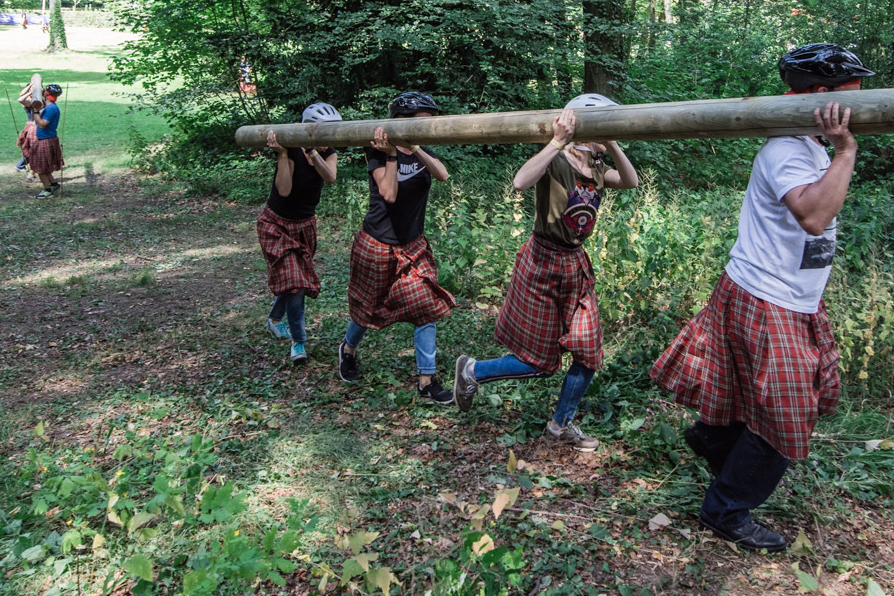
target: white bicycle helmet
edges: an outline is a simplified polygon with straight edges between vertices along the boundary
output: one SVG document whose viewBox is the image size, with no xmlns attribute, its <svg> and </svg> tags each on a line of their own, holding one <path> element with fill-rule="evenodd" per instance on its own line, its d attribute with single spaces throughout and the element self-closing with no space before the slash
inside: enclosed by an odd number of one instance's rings
<svg viewBox="0 0 894 596">
<path fill-rule="evenodd" d="M 339 121 L 343 120 L 335 108 L 329 104 L 320 102 L 309 105 L 304 111 L 302 115 L 302 123 L 313 123 Z"/>
<path fill-rule="evenodd" d="M 565 109 L 617 106 L 618 104 L 615 102 L 602 95 L 592 93 L 577 96 L 566 104 Z"/>
</svg>

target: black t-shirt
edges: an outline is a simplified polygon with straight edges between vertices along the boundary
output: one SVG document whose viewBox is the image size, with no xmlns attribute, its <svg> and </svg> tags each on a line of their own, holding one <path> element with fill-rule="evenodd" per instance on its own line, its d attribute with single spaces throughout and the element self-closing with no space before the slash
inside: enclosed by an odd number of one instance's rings
<svg viewBox="0 0 894 596">
<path fill-rule="evenodd" d="M 281 196 L 276 187 L 275 181 L 278 170 L 278 159 L 274 177 L 274 182 L 266 205 L 278 215 L 283 218 L 296 220 L 314 217 L 316 208 L 319 203 L 324 182 L 314 166 L 309 164 L 305 155 L 301 148 L 286 148 L 288 157 L 294 162 L 291 193 L 286 197 Z M 320 154 L 324 159 L 337 152 L 330 147 Z"/>
<path fill-rule="evenodd" d="M 408 155 L 398 151 L 397 173 L 398 187 L 395 203 L 387 203 L 379 192 L 378 186 L 373 175 L 373 170 L 386 167 L 386 154 L 377 150 L 371 150 L 368 162 L 370 197 L 369 209 L 363 222 L 363 229 L 380 242 L 392 245 L 405 245 L 423 234 L 425 213 L 431 182 L 431 174 L 414 153 Z M 436 154 L 423 146 L 420 150 L 436 158 Z"/>
</svg>

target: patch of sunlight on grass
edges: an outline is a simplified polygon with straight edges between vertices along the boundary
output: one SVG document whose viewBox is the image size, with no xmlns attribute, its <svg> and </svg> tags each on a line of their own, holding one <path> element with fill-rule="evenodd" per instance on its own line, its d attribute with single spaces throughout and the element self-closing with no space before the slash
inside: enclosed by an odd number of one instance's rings
<svg viewBox="0 0 894 596">
<path fill-rule="evenodd" d="M 62 287 L 58 279 L 73 280 L 82 280 L 121 270 L 121 259 L 119 255 L 113 259 L 102 259 L 82 260 L 75 263 L 67 263 L 41 269 L 30 274 L 6 280 L 0 284 L 0 288 L 17 287 L 35 285 L 41 287 Z M 243 248 L 233 245 L 220 245 L 212 247 L 185 250 L 166 254 L 158 258 L 152 269 L 151 279 L 145 279 L 147 272 L 145 263 L 137 257 L 124 260 L 135 264 L 140 274 L 132 280 L 135 285 L 149 285 L 155 278 L 155 274 L 175 269 L 181 269 L 186 262 L 221 258 L 255 252 L 255 247 Z"/>
</svg>

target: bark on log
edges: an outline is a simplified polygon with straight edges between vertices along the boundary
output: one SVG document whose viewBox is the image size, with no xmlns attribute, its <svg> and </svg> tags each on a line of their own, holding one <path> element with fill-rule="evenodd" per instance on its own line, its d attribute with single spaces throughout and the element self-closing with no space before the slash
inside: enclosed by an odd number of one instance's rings
<svg viewBox="0 0 894 596">
<path fill-rule="evenodd" d="M 643 104 L 577 110 L 575 139 L 647 140 L 697 138 L 764 137 L 820 133 L 814 122 L 813 110 L 834 101 L 852 109 L 850 128 L 855 134 L 894 133 L 894 89 L 830 92 L 828 93 Z M 340 122 L 242 126 L 236 132 L 236 144 L 245 147 L 265 147 L 267 130 L 274 130 L 281 145 L 287 147 L 334 146 L 368 146 L 377 127 L 383 127 L 392 143 L 400 145 L 438 145 L 528 143 L 547 143 L 552 137 L 552 120 L 561 110 L 532 111 Z"/>
<path fill-rule="evenodd" d="M 36 73 L 31 76 L 31 105 L 32 109 L 39 109 L 43 104 L 43 92 L 42 79 L 40 74 Z"/>
</svg>

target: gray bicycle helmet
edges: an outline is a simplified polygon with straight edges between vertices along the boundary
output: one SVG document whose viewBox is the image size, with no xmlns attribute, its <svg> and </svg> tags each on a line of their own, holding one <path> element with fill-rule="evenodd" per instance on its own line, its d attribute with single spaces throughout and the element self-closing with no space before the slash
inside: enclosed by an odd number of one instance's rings
<svg viewBox="0 0 894 596">
<path fill-rule="evenodd" d="M 389 118 L 393 118 L 399 115 L 412 115 L 418 112 L 431 112 L 437 115 L 442 111 L 431 97 L 425 94 L 417 92 L 405 92 L 393 99 L 389 106 Z"/>
<path fill-rule="evenodd" d="M 862 62 L 856 54 L 838 45 L 829 43 L 814 43 L 799 47 L 783 55 L 778 62 L 780 77 L 793 91 L 800 93 L 816 85 L 834 87 L 853 82 L 858 78 L 872 76 L 876 73 L 864 67 Z"/>
<path fill-rule="evenodd" d="M 574 98 L 566 104 L 565 109 L 617 106 L 617 103 L 600 94 L 590 93 L 580 95 Z"/>
<path fill-rule="evenodd" d="M 324 122 L 341 121 L 342 119 L 338 111 L 329 104 L 320 102 L 309 105 L 303 112 L 302 117 L 302 123 L 315 123 Z"/>
</svg>

